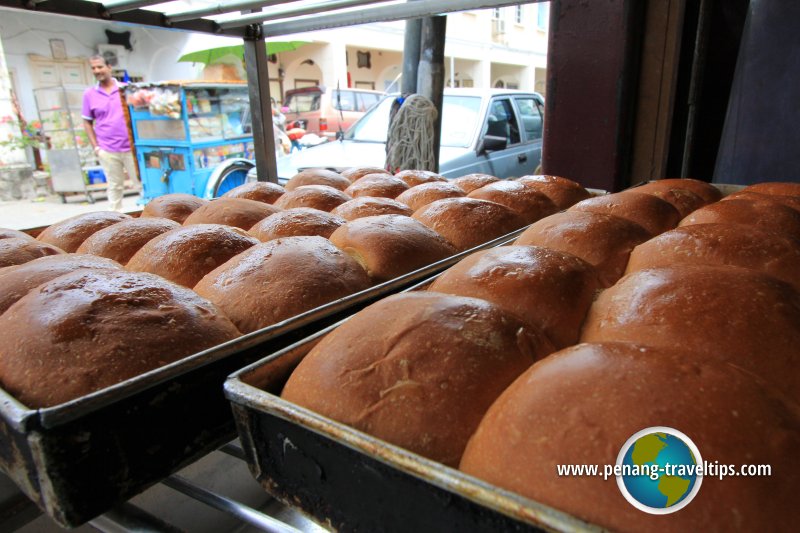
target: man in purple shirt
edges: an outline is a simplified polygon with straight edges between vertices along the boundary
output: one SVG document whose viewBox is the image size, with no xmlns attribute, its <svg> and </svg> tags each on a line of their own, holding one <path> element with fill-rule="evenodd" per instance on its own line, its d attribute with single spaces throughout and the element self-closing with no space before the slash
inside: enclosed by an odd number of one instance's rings
<svg viewBox="0 0 800 533">
<path fill-rule="evenodd" d="M 110 208 L 115 211 L 121 211 L 126 170 L 134 184 L 139 181 L 129 139 L 118 83 L 112 76 L 112 69 L 103 56 L 96 55 L 89 58 L 92 72 L 98 83 L 86 90 L 83 97 L 82 116 L 84 120 L 84 128 L 107 178 Z"/>
</svg>

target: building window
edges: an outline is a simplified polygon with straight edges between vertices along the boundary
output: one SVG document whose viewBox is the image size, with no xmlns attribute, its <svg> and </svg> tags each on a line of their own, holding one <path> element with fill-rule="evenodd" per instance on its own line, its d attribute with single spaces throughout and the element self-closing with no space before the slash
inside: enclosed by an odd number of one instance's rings
<svg viewBox="0 0 800 533">
<path fill-rule="evenodd" d="M 515 8 L 515 21 L 518 25 L 523 23 L 522 16 L 523 10 L 523 6 L 518 4 Z"/>
<path fill-rule="evenodd" d="M 495 20 L 500 20 L 501 16 L 501 9 L 499 8 L 496 8 L 492 9 L 492 19 Z"/>
<path fill-rule="evenodd" d="M 537 27 L 540 29 L 547 29 L 549 25 L 549 2 L 546 2 L 538 4 L 537 9 Z"/>
</svg>

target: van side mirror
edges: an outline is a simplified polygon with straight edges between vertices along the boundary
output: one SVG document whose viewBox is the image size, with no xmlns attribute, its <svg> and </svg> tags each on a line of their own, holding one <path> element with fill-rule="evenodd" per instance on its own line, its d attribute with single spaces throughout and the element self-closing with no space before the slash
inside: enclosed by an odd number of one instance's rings
<svg viewBox="0 0 800 533">
<path fill-rule="evenodd" d="M 485 135 L 479 144 L 477 151 L 478 155 L 482 155 L 486 153 L 506 149 L 509 140 L 505 137 L 490 135 Z"/>
</svg>

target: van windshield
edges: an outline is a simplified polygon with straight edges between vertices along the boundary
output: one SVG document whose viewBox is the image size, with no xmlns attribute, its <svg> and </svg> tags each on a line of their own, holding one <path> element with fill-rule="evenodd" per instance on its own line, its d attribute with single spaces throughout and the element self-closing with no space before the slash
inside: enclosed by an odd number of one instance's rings
<svg viewBox="0 0 800 533">
<path fill-rule="evenodd" d="M 466 147 L 471 146 L 478 124 L 478 117 L 480 110 L 481 98 L 476 96 L 461 96 L 445 95 L 443 105 L 442 129 L 441 146 Z M 345 139 L 362 142 L 386 143 L 390 111 L 396 96 L 390 96 L 385 98 L 358 121 L 345 134 Z"/>
</svg>

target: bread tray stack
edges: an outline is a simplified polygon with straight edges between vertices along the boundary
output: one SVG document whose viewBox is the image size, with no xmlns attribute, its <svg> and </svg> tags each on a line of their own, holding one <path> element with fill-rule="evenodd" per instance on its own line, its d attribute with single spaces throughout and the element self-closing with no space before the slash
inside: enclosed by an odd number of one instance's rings
<svg viewBox="0 0 800 533">
<path fill-rule="evenodd" d="M 253 475 L 269 493 L 286 504 L 301 509 L 322 524 L 339 531 L 458 531 L 462 532 L 533 531 L 597 531 L 601 529 L 552 508 L 500 489 L 453 469 L 415 454 L 281 399 L 278 395 L 293 369 L 323 337 L 338 326 L 333 325 L 234 374 L 225 382 L 225 392 L 232 404 L 240 439 Z"/>
<path fill-rule="evenodd" d="M 476 250 L 501 245 L 514 239 L 524 228 L 418 270 L 154 370 L 58 406 L 38 409 L 27 408 L 0 388 L 0 467 L 30 499 L 59 524 L 68 527 L 80 525 L 131 497 L 235 437 L 236 431 L 229 403 L 223 394 L 223 382 L 228 375 L 270 354 L 278 351 L 344 318 L 386 295 L 392 294 L 442 271 Z"/>
</svg>

